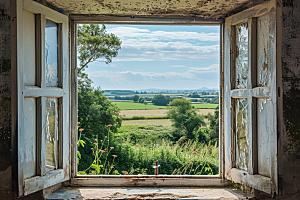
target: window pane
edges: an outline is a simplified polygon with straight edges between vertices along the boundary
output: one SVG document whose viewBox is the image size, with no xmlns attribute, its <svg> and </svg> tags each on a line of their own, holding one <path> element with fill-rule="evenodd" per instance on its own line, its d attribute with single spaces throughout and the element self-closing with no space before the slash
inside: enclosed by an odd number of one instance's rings
<svg viewBox="0 0 300 200">
<path fill-rule="evenodd" d="M 257 86 L 260 87 L 264 86 L 268 86 L 269 76 L 270 76 L 269 72 L 268 53 L 269 33 L 269 15 L 264 15 L 266 16 L 259 17 L 257 23 Z"/>
<path fill-rule="evenodd" d="M 49 87 L 56 87 L 58 83 L 58 24 L 52 21 L 47 19 L 46 21 L 45 32 L 45 64 L 46 82 L 46 86 Z"/>
<path fill-rule="evenodd" d="M 248 124 L 247 115 L 247 99 L 238 99 L 236 102 L 236 164 L 237 168 L 247 171 L 249 158 L 248 147 L 249 147 L 248 140 L 248 135 L 247 122 Z"/>
<path fill-rule="evenodd" d="M 46 101 L 46 131 L 46 161 L 47 171 L 55 169 L 57 169 L 58 161 L 58 99 L 56 98 L 47 98 Z"/>
<path fill-rule="evenodd" d="M 236 26 L 236 88 L 247 88 L 248 72 L 248 25 L 247 23 L 243 23 L 241 24 Z"/>
</svg>

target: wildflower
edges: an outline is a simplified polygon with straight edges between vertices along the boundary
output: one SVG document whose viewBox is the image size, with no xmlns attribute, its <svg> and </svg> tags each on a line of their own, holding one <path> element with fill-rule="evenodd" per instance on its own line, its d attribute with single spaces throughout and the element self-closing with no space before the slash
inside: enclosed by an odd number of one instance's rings
<svg viewBox="0 0 300 200">
<path fill-rule="evenodd" d="M 196 156 L 200 156 L 198 153 Z"/>
<path fill-rule="evenodd" d="M 83 131 L 85 129 L 81 128 L 80 127 L 79 131 Z"/>
<path fill-rule="evenodd" d="M 102 142 L 104 140 L 99 140 Z"/>
<path fill-rule="evenodd" d="M 117 157 L 117 155 L 112 155 L 113 157 Z"/>
<path fill-rule="evenodd" d="M 110 127 L 113 125 L 111 124 L 107 125 Z"/>
<path fill-rule="evenodd" d="M 104 137 L 107 138 L 107 136 Z"/>
<path fill-rule="evenodd" d="M 110 149 L 114 149 L 114 147 L 110 147 Z"/>
<path fill-rule="evenodd" d="M 97 139 L 94 140 L 97 141 Z"/>
<path fill-rule="evenodd" d="M 106 151 L 106 147 L 104 150 Z"/>
<path fill-rule="evenodd" d="M 99 143 L 92 143 L 96 145 Z"/>
<path fill-rule="evenodd" d="M 90 149 L 93 150 L 93 148 Z"/>
<path fill-rule="evenodd" d="M 80 124 L 80 122 L 77 123 Z"/>
<path fill-rule="evenodd" d="M 127 171 L 123 171 L 122 172 L 124 175 L 128 175 L 128 172 Z"/>
<path fill-rule="evenodd" d="M 195 151 L 195 153 L 198 153 L 198 151 Z"/>
<path fill-rule="evenodd" d="M 192 162 L 187 162 L 188 164 L 192 164 Z"/>
<path fill-rule="evenodd" d="M 140 144 L 135 144 L 136 146 L 140 146 Z"/>
<path fill-rule="evenodd" d="M 101 153 L 106 152 L 104 150 L 100 150 L 100 152 L 103 152 Z"/>
<path fill-rule="evenodd" d="M 195 171 L 193 168 L 192 171 Z"/>
</svg>

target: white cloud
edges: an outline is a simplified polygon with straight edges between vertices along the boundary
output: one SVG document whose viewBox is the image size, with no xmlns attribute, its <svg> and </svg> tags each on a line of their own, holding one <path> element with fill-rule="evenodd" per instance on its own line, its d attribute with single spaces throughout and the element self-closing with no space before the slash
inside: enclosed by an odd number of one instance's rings
<svg viewBox="0 0 300 200">
<path fill-rule="evenodd" d="M 189 40 L 210 41 L 219 41 L 219 33 L 204 33 L 181 31 L 150 31 L 146 29 L 143 29 L 131 27 L 114 27 L 116 28 L 107 29 L 107 31 L 115 34 L 122 39 L 129 38 L 137 38 L 151 40 L 162 40 L 166 39 L 169 40 L 169 39 L 174 40 Z"/>
<path fill-rule="evenodd" d="M 126 71 L 122 71 L 114 72 L 105 70 L 101 71 L 97 71 L 89 72 L 89 77 L 96 78 L 104 78 L 108 79 L 112 83 L 116 83 L 120 84 L 125 83 L 129 81 L 147 81 L 151 80 L 153 81 L 160 80 L 158 81 L 167 80 L 201 80 L 200 75 L 204 73 L 211 73 L 218 72 L 219 68 L 219 64 L 214 64 L 207 67 L 192 67 L 187 70 L 188 71 L 182 72 L 146 72 Z"/>
</svg>

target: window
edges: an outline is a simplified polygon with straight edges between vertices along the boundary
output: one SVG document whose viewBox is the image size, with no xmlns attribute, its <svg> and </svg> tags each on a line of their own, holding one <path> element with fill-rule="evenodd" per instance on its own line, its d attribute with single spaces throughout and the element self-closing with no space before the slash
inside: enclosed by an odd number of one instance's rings
<svg viewBox="0 0 300 200">
<path fill-rule="evenodd" d="M 69 83 L 68 78 L 69 74 L 68 55 L 68 18 L 35 2 L 21 0 L 16 2 L 19 8 L 17 13 L 18 23 L 17 46 L 15 47 L 18 55 L 17 70 L 17 77 L 18 83 L 17 88 L 18 108 L 18 112 L 15 116 L 18 126 L 18 137 L 17 150 L 18 166 L 16 174 L 18 174 L 18 192 L 19 196 L 26 195 L 69 179 L 69 174 L 68 170 L 69 162 Z"/>
<path fill-rule="evenodd" d="M 13 54 L 16 60 L 12 59 L 12 75 L 14 83 L 12 87 L 12 107 L 13 159 L 18 165 L 13 168 L 13 182 L 17 183 L 18 196 L 23 196 L 67 180 L 71 180 L 71 185 L 76 186 L 154 186 L 159 187 L 168 186 L 224 186 L 223 178 L 249 186 L 268 193 L 278 193 L 277 166 L 277 125 L 276 56 L 276 1 L 272 0 L 226 18 L 225 25 L 221 25 L 221 49 L 220 126 L 220 175 L 193 178 L 183 176 L 170 178 L 166 177 L 130 176 L 128 179 L 96 176 L 92 177 L 78 177 L 76 172 L 77 154 L 77 135 L 76 34 L 76 23 L 101 23 L 116 22 L 120 23 L 170 24 L 174 23 L 183 24 L 207 23 L 207 21 L 200 21 L 192 17 L 167 17 L 161 18 L 153 17 L 112 17 L 106 16 L 105 21 L 99 20 L 100 16 L 78 16 L 74 15 L 69 18 L 33 1 L 27 0 L 17 0 L 14 7 L 17 20 L 12 20 Z M 46 27 L 58 34 L 51 34 L 51 42 L 46 43 Z M 52 62 L 57 51 L 57 68 Z M 222 19 L 209 22 L 215 24 L 221 24 Z M 47 149 L 50 149 L 47 163 Z M 236 31 L 241 33 L 237 38 Z M 72 64 L 69 68 L 69 58 Z M 238 43 L 238 52 L 235 44 Z"/>
<path fill-rule="evenodd" d="M 230 154 L 225 154 L 227 158 L 225 162 L 227 161 L 225 172 L 227 179 L 240 183 L 245 184 L 259 190 L 269 193 L 277 193 L 277 161 L 276 157 L 277 151 L 277 131 L 276 129 L 277 117 L 275 113 L 276 109 L 277 96 L 276 89 L 276 57 L 275 51 L 276 47 L 275 38 L 275 9 L 271 10 L 276 4 L 272 1 L 260 5 L 227 18 L 225 24 L 225 36 L 231 39 L 225 41 L 225 48 L 230 45 L 230 55 L 225 53 L 225 84 L 225 88 L 230 88 L 230 92 L 225 93 L 225 147 Z"/>
</svg>

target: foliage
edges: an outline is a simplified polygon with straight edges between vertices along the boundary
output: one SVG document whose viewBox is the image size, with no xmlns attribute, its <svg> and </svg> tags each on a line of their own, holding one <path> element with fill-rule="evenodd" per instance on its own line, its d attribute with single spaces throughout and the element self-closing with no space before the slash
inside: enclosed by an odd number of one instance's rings
<svg viewBox="0 0 300 200">
<path fill-rule="evenodd" d="M 78 67 L 78 74 L 84 71 L 85 68 L 87 68 L 89 63 L 95 61 L 100 58 L 104 58 L 104 60 L 107 64 L 112 62 L 112 58 L 118 56 L 118 50 L 121 49 L 121 40 L 115 35 L 111 33 L 107 33 L 105 25 L 100 26 L 92 24 L 86 24 L 78 27 L 78 50 L 79 54 L 78 58 L 80 61 L 80 67 Z"/>
<path fill-rule="evenodd" d="M 208 114 L 208 117 L 207 117 L 210 122 L 210 127 L 209 138 L 207 138 L 211 141 L 218 141 L 219 137 L 219 108 L 218 106 L 215 110 L 215 111 L 214 115 Z"/>
<path fill-rule="evenodd" d="M 134 95 L 133 97 L 133 101 L 136 102 L 138 102 L 139 98 L 139 96 L 138 95 Z"/>
<path fill-rule="evenodd" d="M 169 104 L 171 107 L 167 114 L 170 118 L 173 124 L 172 124 L 176 129 L 176 130 L 178 137 L 182 136 L 186 136 L 188 138 L 186 139 L 191 139 L 195 138 L 194 132 L 202 126 L 205 126 L 204 117 L 200 115 L 197 114 L 195 109 L 192 108 L 191 103 L 190 101 L 183 98 L 179 99 L 175 99 Z"/>
<path fill-rule="evenodd" d="M 145 106 L 143 104 L 131 102 L 118 102 L 116 101 L 112 103 L 116 104 L 121 110 L 144 110 L 145 108 Z M 166 109 L 168 109 L 168 106 L 157 106 L 150 103 L 149 103 L 146 108 L 148 110 Z"/>
<path fill-rule="evenodd" d="M 169 102 L 170 102 L 174 99 L 169 96 L 165 96 L 161 94 L 158 94 L 156 95 L 152 98 L 152 103 L 155 105 L 161 106 L 165 106 L 169 104 Z"/>
</svg>

